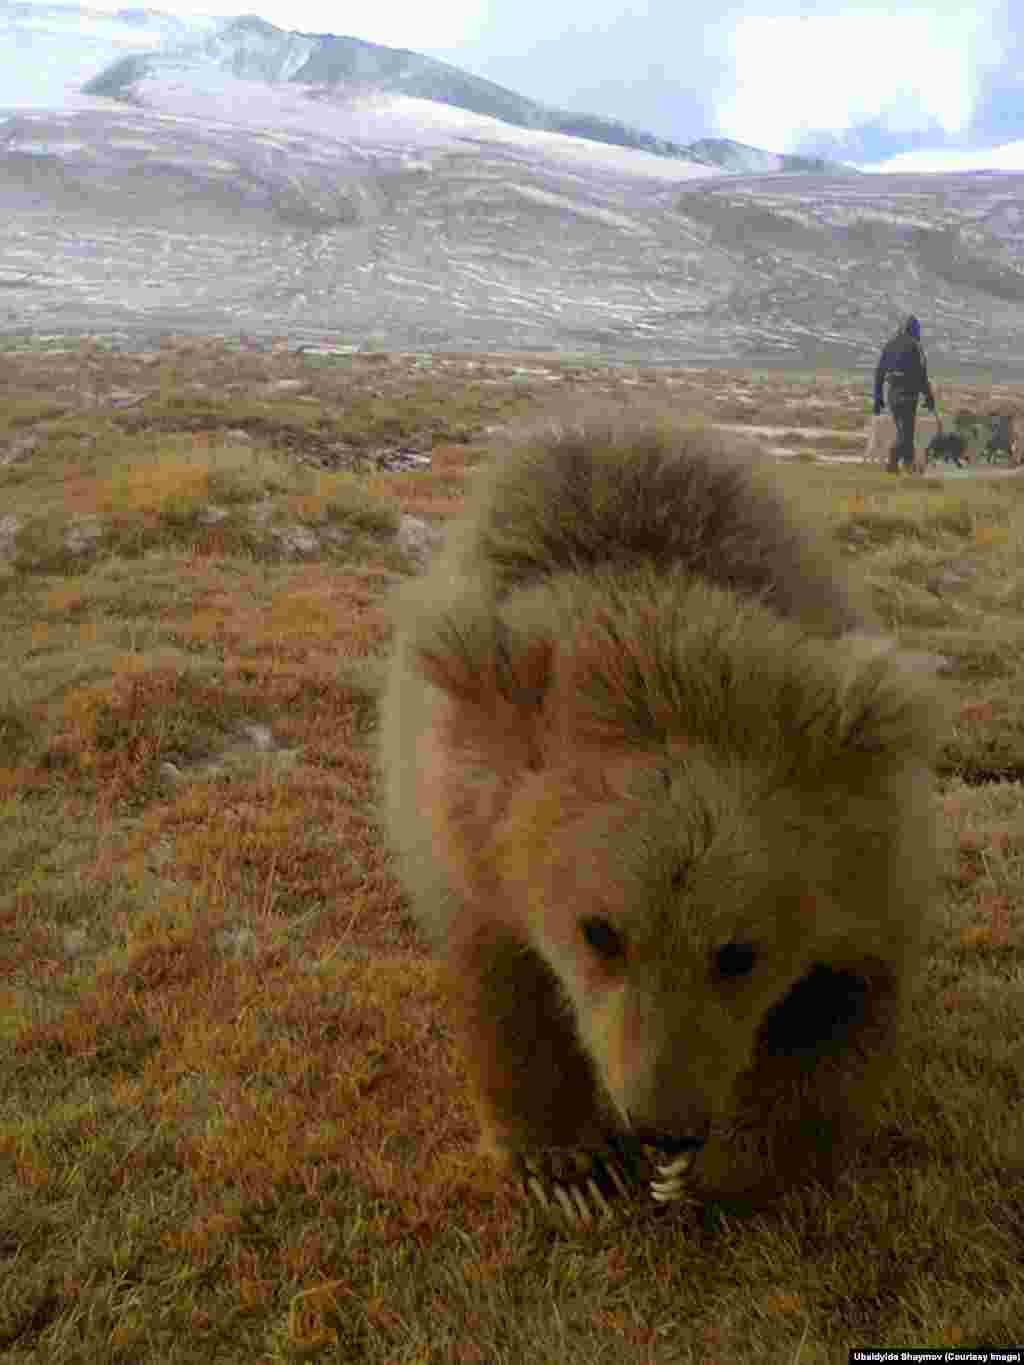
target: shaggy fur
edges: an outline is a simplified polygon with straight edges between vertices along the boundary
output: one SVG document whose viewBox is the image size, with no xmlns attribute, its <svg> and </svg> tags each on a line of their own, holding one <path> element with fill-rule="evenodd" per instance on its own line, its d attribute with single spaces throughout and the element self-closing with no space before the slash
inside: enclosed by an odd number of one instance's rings
<svg viewBox="0 0 1024 1365">
<path fill-rule="evenodd" d="M 742 463 L 709 431 L 632 418 L 556 425 L 506 450 L 483 474 L 432 568 L 398 594 L 394 657 L 382 712 L 385 817 L 416 915 L 445 961 L 486 1153 L 515 1167 L 553 1148 L 600 1148 L 611 1139 L 703 1145 L 693 1176 L 698 1194 L 771 1194 L 798 1175 L 827 1177 L 869 1108 L 889 1058 L 935 872 L 929 773 L 934 722 L 915 685 L 884 656 L 838 637 L 864 622 L 842 577 L 760 470 Z"/>
</svg>

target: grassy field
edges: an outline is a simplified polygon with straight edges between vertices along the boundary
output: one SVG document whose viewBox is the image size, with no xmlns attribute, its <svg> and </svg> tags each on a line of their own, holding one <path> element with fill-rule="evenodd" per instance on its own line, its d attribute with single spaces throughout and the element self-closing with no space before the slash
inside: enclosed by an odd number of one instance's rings
<svg viewBox="0 0 1024 1365">
<path fill-rule="evenodd" d="M 0 1359 L 13 1362 L 395 1362 L 403 1365 L 841 1362 L 852 1345 L 967 1347 L 1024 1338 L 1024 723 L 1024 482 L 896 478 L 834 457 L 859 453 L 869 410 L 868 384 L 850 377 L 605 368 L 538 357 L 298 356 L 170 341 L 151 355 L 110 354 L 97 346 L 3 356 L 0 451 Z M 567 393 L 636 400 L 652 396 L 738 430 L 780 456 L 779 475 L 865 577 L 885 624 L 905 648 L 932 656 L 951 707 L 936 798 L 949 839 L 949 860 L 909 1051 L 876 1130 L 836 1195 L 798 1190 L 765 1215 L 712 1207 L 699 1216 L 628 1206 L 615 1223 L 574 1237 L 549 1229 L 473 1161 L 473 1132 L 433 965 L 410 925 L 374 821 L 373 747 L 387 589 L 413 568 L 414 521 L 443 524 L 492 431 Z M 934 378 L 942 405 L 1024 414 L 1024 388 L 981 389 Z"/>
</svg>

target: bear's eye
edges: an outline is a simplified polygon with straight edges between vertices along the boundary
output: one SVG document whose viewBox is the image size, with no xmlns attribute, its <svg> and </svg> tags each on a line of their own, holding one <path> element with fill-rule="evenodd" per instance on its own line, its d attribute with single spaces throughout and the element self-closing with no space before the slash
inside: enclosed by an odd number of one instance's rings
<svg viewBox="0 0 1024 1365">
<path fill-rule="evenodd" d="M 747 975 L 754 967 L 757 957 L 756 949 L 753 944 L 738 942 L 730 942 L 719 948 L 715 957 L 715 962 L 719 975 L 726 978 L 735 978 Z"/>
<path fill-rule="evenodd" d="M 608 920 L 601 916 L 593 915 L 583 918 L 580 922 L 580 929 L 586 944 L 607 961 L 612 961 L 625 956 L 625 945 L 622 936 Z"/>
</svg>

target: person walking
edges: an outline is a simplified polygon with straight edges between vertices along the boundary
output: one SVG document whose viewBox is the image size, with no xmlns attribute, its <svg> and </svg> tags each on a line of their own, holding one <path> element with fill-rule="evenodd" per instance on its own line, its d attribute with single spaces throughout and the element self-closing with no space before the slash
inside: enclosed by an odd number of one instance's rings
<svg viewBox="0 0 1024 1365">
<path fill-rule="evenodd" d="M 923 392 L 927 409 L 932 414 L 935 410 L 935 399 L 928 377 L 926 360 L 920 340 L 920 325 L 917 318 L 911 314 L 884 347 L 875 373 L 874 394 L 874 415 L 881 415 L 887 399 L 897 430 L 897 439 L 892 446 L 886 468 L 891 473 L 898 472 L 900 465 L 909 470 L 914 469 L 914 430 L 918 398 Z"/>
</svg>

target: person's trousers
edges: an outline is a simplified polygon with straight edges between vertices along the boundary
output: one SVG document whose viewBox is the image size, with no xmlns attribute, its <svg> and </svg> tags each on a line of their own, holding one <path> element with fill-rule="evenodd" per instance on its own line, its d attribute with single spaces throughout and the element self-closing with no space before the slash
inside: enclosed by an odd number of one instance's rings
<svg viewBox="0 0 1024 1365">
<path fill-rule="evenodd" d="M 906 468 L 912 468 L 914 461 L 914 436 L 917 405 L 917 397 L 906 399 L 890 395 L 889 405 L 897 430 L 897 438 L 891 447 L 888 467 L 890 471 L 895 472 L 901 464 Z"/>
</svg>

